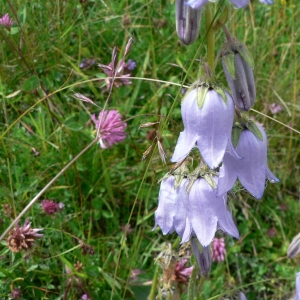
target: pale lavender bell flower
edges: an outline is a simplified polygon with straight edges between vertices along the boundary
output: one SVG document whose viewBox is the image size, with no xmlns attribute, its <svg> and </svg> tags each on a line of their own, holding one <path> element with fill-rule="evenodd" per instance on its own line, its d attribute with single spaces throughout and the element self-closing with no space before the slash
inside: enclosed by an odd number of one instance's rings
<svg viewBox="0 0 300 300">
<path fill-rule="evenodd" d="M 297 273 L 296 274 L 296 293 L 294 299 L 295 300 L 300 300 L 300 272 L 299 272 Z"/>
<path fill-rule="evenodd" d="M 120 114 L 117 110 L 111 110 L 107 111 L 101 111 L 97 119 L 95 113 L 91 117 L 95 124 L 101 148 L 111 148 L 114 144 L 122 142 L 126 137 L 125 129 L 128 125 L 122 121 L 122 118 Z"/>
<path fill-rule="evenodd" d="M 182 239 L 182 243 L 189 241 L 190 237 L 195 235 L 203 247 L 208 246 L 212 241 L 217 230 L 220 229 L 236 238 L 239 238 L 238 230 L 232 218 L 231 212 L 227 210 L 227 194 L 217 197 L 217 190 L 210 186 L 205 179 L 201 178 L 196 180 L 187 194 L 188 179 L 183 178 L 179 186 L 175 189 L 175 176 L 171 176 L 162 180 L 159 195 L 159 206 L 155 213 L 155 225 L 160 227 L 164 235 L 176 231 Z M 217 185 L 218 178 L 214 175 L 213 179 Z"/>
<path fill-rule="evenodd" d="M 236 149 L 237 153 L 241 156 L 242 159 L 237 159 L 227 152 L 225 154 L 223 160 L 223 164 L 221 168 L 220 167 L 218 190 L 218 196 L 228 192 L 233 187 L 237 177 L 246 190 L 248 190 L 255 198 L 260 199 L 264 193 L 266 177 L 270 182 L 274 183 L 279 181 L 270 170 L 267 163 L 267 137 L 265 131 L 260 125 L 256 123 L 257 126 L 262 135 L 263 141 L 256 136 L 248 129 L 244 129 L 241 133 Z"/>
<path fill-rule="evenodd" d="M 180 133 L 174 153 L 171 159 L 172 162 L 178 162 L 187 157 L 194 146 L 196 142 L 202 157 L 206 164 L 212 169 L 217 168 L 222 161 L 227 145 L 230 144 L 228 149 L 231 149 L 231 133 L 234 115 L 234 107 L 233 100 L 229 93 L 225 92 L 225 98 L 219 93 L 212 88 L 207 88 L 200 86 L 187 93 L 181 104 L 181 110 L 184 127 L 184 131 Z M 202 106 L 199 109 L 198 100 L 204 95 L 205 98 Z"/>
<path fill-rule="evenodd" d="M 190 0 L 186 2 L 186 4 L 195 9 L 195 8 L 199 8 L 204 5 L 208 3 L 210 1 L 208 0 Z M 228 0 L 237 8 L 242 8 L 249 4 L 249 0 Z M 214 2 L 216 1 L 212 1 L 210 2 Z M 269 1 L 271 0 L 266 0 Z"/>
</svg>

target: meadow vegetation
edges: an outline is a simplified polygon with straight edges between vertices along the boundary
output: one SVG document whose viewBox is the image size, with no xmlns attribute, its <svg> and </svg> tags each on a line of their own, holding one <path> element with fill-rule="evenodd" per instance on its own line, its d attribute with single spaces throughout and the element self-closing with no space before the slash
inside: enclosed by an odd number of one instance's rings
<svg viewBox="0 0 300 300">
<path fill-rule="evenodd" d="M 170 161 L 182 125 L 180 107 L 183 86 L 187 87 L 200 76 L 200 64 L 205 58 L 205 16 L 197 42 L 187 47 L 179 42 L 175 28 L 175 7 L 170 1 L 61 0 L 45 1 L 11 0 L 0 3 L 0 17 L 7 12 L 14 21 L 12 29 L 0 28 L 0 99 L 1 105 L 0 158 L 1 234 L 25 207 L 58 172 L 95 139 L 96 131 L 91 115 L 98 115 L 101 109 L 118 110 L 127 126 L 125 141 L 103 150 L 96 142 L 84 153 L 49 187 L 20 220 L 21 227 L 27 217 L 33 228 L 44 228 L 38 232 L 43 234 L 30 249 L 13 253 L 7 246 L 6 237 L 1 241 L 0 256 L 0 299 L 10 299 L 13 289 L 21 289 L 21 299 L 81 299 L 85 293 L 91 299 L 147 299 L 154 279 L 161 275 L 155 260 L 168 243 L 176 243 L 176 234 L 163 236 L 159 228 L 154 230 L 154 213 L 158 204 L 159 181 L 171 167 Z M 274 5 L 266 6 L 254 0 L 246 9 L 235 10 L 231 5 L 227 26 L 248 47 L 254 58 L 257 99 L 251 115 L 264 126 L 269 140 L 268 159 L 269 167 L 280 180 L 277 184 L 268 184 L 261 202 L 257 201 L 238 184 L 230 195 L 234 218 L 240 233 L 240 240 L 225 237 L 227 254 L 224 262 L 213 263 L 210 277 L 201 283 L 196 299 L 222 299 L 222 295 L 239 289 L 246 293 L 248 299 L 288 299 L 294 294 L 297 259 L 290 260 L 286 254 L 290 241 L 300 230 L 299 197 L 300 136 L 299 67 L 300 6 L 296 0 L 276 0 Z M 129 38 L 133 37 L 131 48 L 125 60 L 133 60 L 137 65 L 131 72 L 130 84 L 108 89 L 105 80 L 107 76 L 97 64 L 109 65 L 115 45 L 118 51 L 117 56 L 121 61 Z M 50 199 L 65 205 L 52 214 L 47 214 L 41 205 L 43 199 Z M 166 165 L 161 161 L 156 141 L 161 142 L 167 156 Z M 220 49 L 225 38 L 221 30 L 216 33 L 216 49 Z M 225 87 L 226 81 L 220 61 L 215 70 Z M 74 93 L 80 93 L 91 99 L 98 107 L 74 97 Z M 140 124 L 154 122 L 152 127 L 140 128 Z M 280 112 L 271 111 L 275 104 L 282 106 Z M 188 293 L 184 293 L 181 299 L 188 299 Z M 194 258 L 190 258 L 188 265 L 194 264 Z"/>
</svg>

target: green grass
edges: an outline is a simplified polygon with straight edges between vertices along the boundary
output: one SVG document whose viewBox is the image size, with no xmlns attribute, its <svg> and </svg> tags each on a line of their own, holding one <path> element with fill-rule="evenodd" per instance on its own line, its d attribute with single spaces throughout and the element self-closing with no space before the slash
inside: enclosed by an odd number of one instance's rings
<svg viewBox="0 0 300 300">
<path fill-rule="evenodd" d="M 103 74 L 97 66 L 84 70 L 78 68 L 82 58 L 91 58 L 102 64 L 110 64 L 112 48 L 117 45 L 121 57 L 130 36 L 135 37 L 128 57 L 137 62 L 132 85 L 114 88 L 107 102 L 108 109 L 118 109 L 128 124 L 126 140 L 111 149 L 102 150 L 98 145 L 94 145 L 66 170 L 44 193 L 22 219 L 29 218 L 34 228 L 43 228 L 44 237 L 29 252 L 11 253 L 3 240 L 0 249 L 0 299 L 8 299 L 12 288 L 22 288 L 22 299 L 64 299 L 80 299 L 86 289 L 94 299 L 147 299 L 156 268 L 155 259 L 164 248 L 166 242 L 175 242 L 176 234 L 163 236 L 160 230 L 152 231 L 158 199 L 159 180 L 170 168 L 170 163 L 163 164 L 156 149 L 145 161 L 141 161 L 143 154 L 152 142 L 147 139 L 147 133 L 153 128 L 159 131 L 166 154 L 170 158 L 182 127 L 180 111 L 181 83 L 190 84 L 198 78 L 200 64 L 205 58 L 205 19 L 203 15 L 200 37 L 193 45 L 186 47 L 180 44 L 176 35 L 174 5 L 167 1 L 85 1 L 27 1 L 15 0 L 0 4 L 2 14 L 8 12 L 17 23 L 11 33 L 0 27 L 0 98 L 1 104 L 0 161 L 1 233 L 41 189 L 73 158 L 94 139 L 94 128 L 89 115 L 100 112 L 97 107 L 81 102 L 72 96 L 76 91 L 89 97 L 102 108 L 108 97 Z M 257 88 L 257 98 L 252 115 L 264 125 L 269 139 L 269 167 L 281 181 L 275 185 L 269 183 L 262 201 L 257 201 L 238 186 L 230 196 L 234 209 L 233 213 L 240 232 L 241 240 L 226 237 L 227 261 L 220 264 L 213 263 L 211 274 L 197 295 L 197 299 L 217 299 L 221 294 L 238 288 L 244 291 L 249 299 L 286 299 L 293 291 L 298 261 L 287 259 L 286 250 L 291 240 L 299 231 L 300 224 L 299 209 L 299 129 L 300 108 L 299 101 L 299 59 L 300 9 L 295 0 L 277 0 L 273 6 L 264 6 L 255 0 L 249 8 L 242 10 L 230 10 L 229 29 L 248 46 L 254 57 Z M 65 204 L 63 211 L 51 216 L 43 214 L 39 203 L 44 199 L 54 199 Z M 141 123 L 162 121 L 165 127 L 139 129 Z M 84 255 L 79 247 L 81 241 L 94 248 L 95 255 Z M 268 105 L 275 102 L 285 108 L 274 117 L 269 111 Z M 132 284 L 130 278 L 132 269 L 142 269 L 138 281 Z M 216 49 L 220 49 L 225 37 L 219 30 L 216 35 Z M 215 70 L 223 84 L 225 79 L 219 62 Z M 274 227 L 277 232 L 272 238 L 268 231 Z M 130 231 L 121 230 L 126 224 L 130 224 Z M 39 152 L 40 156 L 34 156 L 32 146 Z M 83 267 L 78 269 L 73 266 L 80 261 Z"/>
</svg>

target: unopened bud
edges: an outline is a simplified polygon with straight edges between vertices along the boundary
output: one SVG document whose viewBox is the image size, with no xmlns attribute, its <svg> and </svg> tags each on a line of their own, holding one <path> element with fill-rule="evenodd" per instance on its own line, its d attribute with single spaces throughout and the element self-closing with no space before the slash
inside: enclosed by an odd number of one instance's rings
<svg viewBox="0 0 300 300">
<path fill-rule="evenodd" d="M 235 40 L 232 40 L 226 43 L 221 53 L 222 63 L 228 84 L 231 90 L 235 105 L 242 111 L 248 111 L 254 104 L 256 96 L 256 91 L 253 73 L 253 63 L 252 59 L 245 46 L 241 44 Z"/>
<path fill-rule="evenodd" d="M 179 38 L 183 44 L 188 45 L 194 42 L 198 36 L 199 34 L 200 25 L 201 17 L 201 8 L 194 9 L 187 5 L 186 4 L 184 0 L 176 0 L 176 27 L 177 33 Z"/>
<path fill-rule="evenodd" d="M 293 239 L 291 243 L 288 248 L 287 253 L 287 254 L 289 258 L 293 258 L 297 256 L 300 252 L 300 233 L 296 235 Z"/>
</svg>

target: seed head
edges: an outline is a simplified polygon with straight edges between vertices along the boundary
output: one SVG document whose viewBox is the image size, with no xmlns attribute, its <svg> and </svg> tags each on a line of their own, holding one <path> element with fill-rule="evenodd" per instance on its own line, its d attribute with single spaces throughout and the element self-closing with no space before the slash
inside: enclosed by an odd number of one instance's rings
<svg viewBox="0 0 300 300">
<path fill-rule="evenodd" d="M 16 227 L 10 231 L 9 236 L 7 240 L 7 244 L 9 248 L 12 252 L 20 252 L 22 249 L 27 250 L 31 248 L 33 246 L 35 239 L 41 238 L 44 235 L 37 232 L 43 229 L 32 229 L 31 227 L 31 223 L 26 219 L 23 226 L 20 227 L 19 224 L 16 224 Z"/>
</svg>

